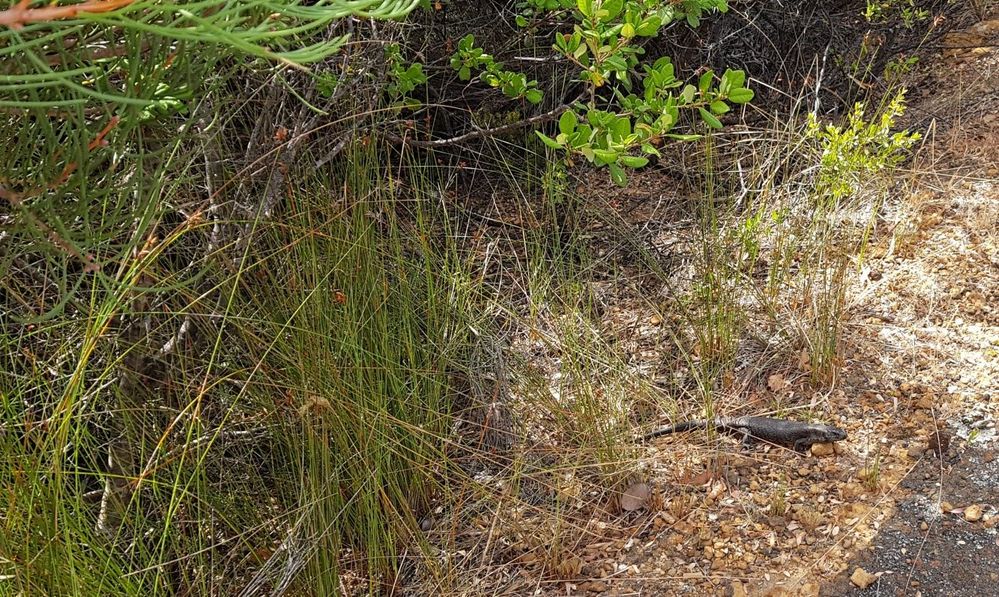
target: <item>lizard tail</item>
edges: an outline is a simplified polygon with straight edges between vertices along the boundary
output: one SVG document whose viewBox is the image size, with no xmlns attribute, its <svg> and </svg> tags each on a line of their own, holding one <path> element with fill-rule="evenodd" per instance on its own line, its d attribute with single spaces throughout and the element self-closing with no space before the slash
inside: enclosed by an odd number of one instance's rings
<svg viewBox="0 0 999 597">
<path fill-rule="evenodd" d="M 707 428 L 707 421 L 703 420 L 696 420 L 683 422 L 673 425 L 665 426 L 652 431 L 642 436 L 641 440 L 645 441 L 668 434 L 678 433 L 693 430 L 701 430 Z"/>
</svg>

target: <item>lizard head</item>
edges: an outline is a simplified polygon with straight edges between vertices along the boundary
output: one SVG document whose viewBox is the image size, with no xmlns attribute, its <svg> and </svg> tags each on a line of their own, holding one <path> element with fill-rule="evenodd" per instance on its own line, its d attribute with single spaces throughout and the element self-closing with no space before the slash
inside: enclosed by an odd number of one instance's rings
<svg viewBox="0 0 999 597">
<path fill-rule="evenodd" d="M 846 439 L 847 435 L 846 431 L 836 427 L 823 425 L 821 431 L 825 442 L 829 442 L 838 441 Z"/>
</svg>

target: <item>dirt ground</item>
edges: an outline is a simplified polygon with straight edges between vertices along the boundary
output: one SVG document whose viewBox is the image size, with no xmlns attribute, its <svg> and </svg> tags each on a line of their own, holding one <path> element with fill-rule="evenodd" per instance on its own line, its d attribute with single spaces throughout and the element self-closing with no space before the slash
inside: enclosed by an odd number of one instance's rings
<svg viewBox="0 0 999 597">
<path fill-rule="evenodd" d="M 907 127 L 925 134 L 910 175 L 912 194 L 889 202 L 903 229 L 879 237 L 847 296 L 844 360 L 831 390 L 815 391 L 803 376 L 786 370 L 731 391 L 742 408 L 764 408 L 782 400 L 805 406 L 850 433 L 834 452 L 801 456 L 768 446 L 742 452 L 730 438 L 668 437 L 640 448 L 648 507 L 626 512 L 595 501 L 572 474 L 533 483 L 529 472 L 518 490 L 522 501 L 476 516 L 465 535 L 443 528 L 429 533 L 452 542 L 449 557 L 460 558 L 487 550 L 476 570 L 482 594 L 541 595 L 988 595 L 999 591 L 999 326 L 999 21 L 996 16 L 962 25 L 911 76 Z M 654 370 L 669 332 L 644 299 L 614 289 L 610 278 L 601 316 L 634 370 Z M 632 186 L 606 201 L 659 243 L 679 242 L 667 225 L 674 220 L 669 199 L 650 200 L 645 190 L 669 186 L 653 173 L 636 173 Z M 567 529 L 550 529 L 545 514 L 532 514 L 531 505 L 553 499 L 565 503 Z M 544 369 L 545 356 L 526 339 L 514 346 Z M 501 476 L 485 470 L 480 476 L 484 485 L 504 486 Z M 545 538 L 553 533 L 566 543 L 560 549 Z M 541 470 L 550 459 L 542 454 L 535 465 Z M 746 370 L 768 370 L 753 362 Z"/>
<path fill-rule="evenodd" d="M 886 247 L 870 261 L 863 278 L 850 297 L 851 347 L 838 390 L 831 399 L 838 411 L 850 413 L 842 423 L 852 437 L 834 462 L 763 460 L 753 471 L 753 481 L 772 475 L 816 480 L 813 486 L 788 480 L 789 501 L 797 504 L 787 516 L 758 520 L 759 549 L 737 558 L 717 557 L 740 545 L 719 538 L 747 535 L 744 528 L 729 534 L 723 526 L 713 528 L 705 542 L 688 554 L 703 564 L 689 567 L 671 586 L 649 581 L 616 594 L 685 594 L 697 592 L 732 595 L 986 595 L 999 593 L 999 327 L 999 132 L 999 20 L 986 20 L 946 37 L 941 55 L 922 65 L 919 83 L 910 96 L 912 111 L 930 130 L 915 170 L 916 192 L 904 202 L 917 218 L 911 237 L 902 246 Z M 794 496 L 809 491 L 834 491 L 834 495 L 812 495 L 812 506 Z M 877 463 L 878 479 L 858 484 L 873 462 Z M 696 535 L 703 527 L 673 523 L 673 529 Z M 717 518 L 725 519 L 726 496 L 719 494 Z M 739 501 L 737 484 L 729 495 L 729 507 Z M 795 549 L 795 545 L 816 545 L 814 553 Z"/>
<path fill-rule="evenodd" d="M 926 71 L 944 74 L 926 78 L 926 89 L 958 89 L 952 94 L 923 93 L 918 107 L 946 122 L 945 130 L 931 141 L 930 153 L 939 157 L 921 180 L 925 193 L 912 199 L 920 214 L 919 231 L 910 252 L 871 267 L 884 274 L 863 305 L 871 316 L 885 321 L 876 334 L 894 354 L 883 366 L 883 371 L 908 372 L 912 377 L 900 386 L 908 400 L 892 403 L 899 415 L 888 441 L 893 445 L 886 460 L 906 473 L 888 495 L 884 506 L 894 506 L 870 545 L 852 555 L 847 572 L 822 588 L 823 595 L 987 595 L 999 592 L 999 472 L 997 424 L 999 417 L 999 159 L 994 151 L 999 139 L 999 58 L 995 45 L 999 35 L 999 21 L 983 21 L 945 39 L 945 45 L 964 46 L 958 50 L 946 50 Z M 931 450 L 921 452 L 939 431 L 951 440 L 940 458 Z"/>
<path fill-rule="evenodd" d="M 837 411 L 850 413 L 842 423 L 852 437 L 835 461 L 765 462 L 753 472 L 754 481 L 775 474 L 815 480 L 815 486 L 789 481 L 789 501 L 797 504 L 787 516 L 758 520 L 760 550 L 743 556 L 748 566 L 719 554 L 738 545 L 718 538 L 746 535 L 744 528 L 729 535 L 724 527 L 714 527 L 696 557 L 709 567 L 691 567 L 670 586 L 652 582 L 632 588 L 631 594 L 811 595 L 995 595 L 999 583 L 999 270 L 999 116 L 999 21 L 986 19 L 944 39 L 945 46 L 958 46 L 923 64 L 910 100 L 913 114 L 930 130 L 914 173 L 917 191 L 903 202 L 917 217 L 911 238 L 901 246 L 885 247 L 871 261 L 850 298 L 851 350 L 832 402 Z M 795 498 L 796 491 L 807 495 L 809 490 L 834 491 L 832 495 L 812 495 L 812 504 Z M 858 483 L 873 462 L 877 462 L 877 481 Z M 716 511 L 717 518 L 736 515 L 737 507 Z M 672 527 L 696 535 L 698 525 Z M 814 552 L 794 548 L 814 543 Z M 712 582 L 693 582 L 700 575 Z"/>
</svg>

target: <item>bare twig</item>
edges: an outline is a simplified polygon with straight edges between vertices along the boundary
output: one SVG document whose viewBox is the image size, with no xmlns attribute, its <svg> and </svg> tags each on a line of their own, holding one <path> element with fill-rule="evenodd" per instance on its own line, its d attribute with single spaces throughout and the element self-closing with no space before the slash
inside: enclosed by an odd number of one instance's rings
<svg viewBox="0 0 999 597">
<path fill-rule="evenodd" d="M 334 159 L 346 146 L 350 142 L 356 137 L 352 132 L 351 134 L 346 135 L 336 144 L 332 150 L 323 157 L 315 161 L 315 167 L 319 168 L 323 166 Z"/>
<path fill-rule="evenodd" d="M 304 537 L 305 533 L 304 528 L 305 516 L 301 515 L 288 531 L 284 539 L 264 565 L 254 575 L 249 582 L 239 593 L 240 597 L 250 597 L 258 595 L 268 595 L 274 597 L 283 595 L 316 549 L 316 544 L 314 539 Z"/>
<path fill-rule="evenodd" d="M 510 124 L 487 129 L 478 128 L 474 131 L 453 137 L 428 141 L 404 138 L 392 133 L 381 133 L 385 138 L 396 144 L 405 144 L 417 147 L 433 148 L 458 144 L 482 137 L 490 137 L 553 120 L 557 118 L 563 113 L 571 108 L 571 104 L 583 98 L 582 94 L 572 102 L 560 106 L 548 112 Z"/>
</svg>

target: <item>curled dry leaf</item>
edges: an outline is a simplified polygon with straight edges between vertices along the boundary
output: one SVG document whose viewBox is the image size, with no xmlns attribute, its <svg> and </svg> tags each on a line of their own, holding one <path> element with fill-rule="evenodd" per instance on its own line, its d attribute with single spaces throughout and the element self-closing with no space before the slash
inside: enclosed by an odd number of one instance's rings
<svg viewBox="0 0 999 597">
<path fill-rule="evenodd" d="M 623 511 L 631 512 L 636 511 L 645 506 L 652 494 L 651 489 L 647 483 L 639 482 L 631 485 L 620 495 L 620 506 Z"/>
<path fill-rule="evenodd" d="M 568 555 L 564 553 L 559 553 L 557 557 L 556 561 L 552 562 L 551 571 L 556 578 L 563 579 L 571 579 L 579 577 L 582 571 L 583 561 L 577 555 Z"/>
<path fill-rule="evenodd" d="M 788 384 L 784 377 L 778 373 L 769 375 L 767 380 L 767 384 L 770 390 L 774 392 L 779 392 L 785 388 Z"/>
</svg>

